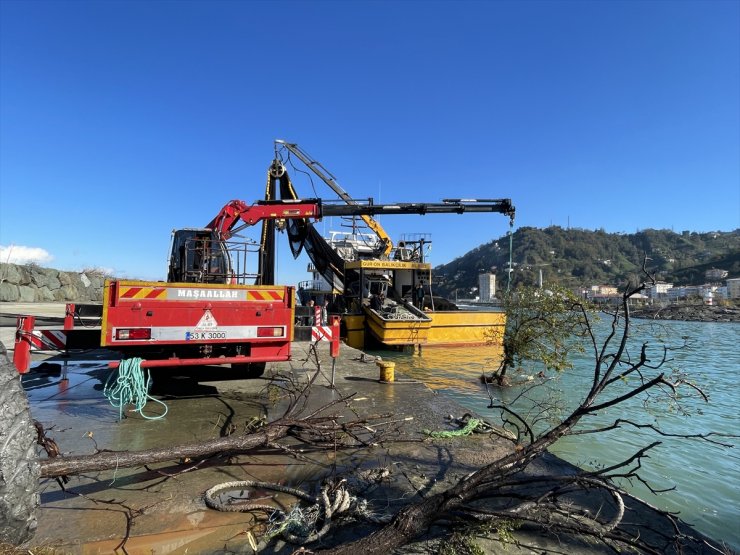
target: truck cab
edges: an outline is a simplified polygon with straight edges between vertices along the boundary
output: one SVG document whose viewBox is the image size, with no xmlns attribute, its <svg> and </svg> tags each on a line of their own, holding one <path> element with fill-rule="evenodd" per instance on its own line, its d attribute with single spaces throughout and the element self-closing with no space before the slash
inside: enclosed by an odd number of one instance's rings
<svg viewBox="0 0 740 555">
<path fill-rule="evenodd" d="M 170 251 L 167 281 L 171 283 L 230 283 L 233 275 L 231 258 L 224 242 L 209 228 L 187 228 L 173 230 Z"/>
</svg>

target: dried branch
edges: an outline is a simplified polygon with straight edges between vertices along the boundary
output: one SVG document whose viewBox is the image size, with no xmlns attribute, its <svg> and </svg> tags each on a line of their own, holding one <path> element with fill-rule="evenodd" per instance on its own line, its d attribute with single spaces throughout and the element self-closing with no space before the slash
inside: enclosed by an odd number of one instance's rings
<svg viewBox="0 0 740 555">
<path fill-rule="evenodd" d="M 653 424 L 642 424 L 634 422 L 628 419 L 618 418 L 611 424 L 607 426 L 585 430 L 577 430 L 571 431 L 570 435 L 584 435 L 604 432 L 620 428 L 622 424 L 627 424 L 640 429 L 649 429 L 660 436 L 684 439 L 693 439 L 702 440 L 727 448 L 733 448 L 735 444 L 725 443 L 712 439 L 713 437 L 736 438 L 740 438 L 740 434 L 727 434 L 715 432 L 709 432 L 701 434 L 669 433 L 662 430 Z"/>
</svg>

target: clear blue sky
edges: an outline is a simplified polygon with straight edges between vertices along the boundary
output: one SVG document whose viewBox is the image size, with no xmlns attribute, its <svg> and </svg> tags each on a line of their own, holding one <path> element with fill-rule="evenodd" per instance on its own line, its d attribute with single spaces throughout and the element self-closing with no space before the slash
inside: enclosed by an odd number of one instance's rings
<svg viewBox="0 0 740 555">
<path fill-rule="evenodd" d="M 298 143 L 328 167 L 352 196 L 382 201 L 437 201 L 445 197 L 511 197 L 518 210 L 516 226 L 555 225 L 628 232 L 646 228 L 705 231 L 740 228 L 740 5 L 737 1 L 583 2 L 269 2 L 1 1 L 0 8 L 0 243 L 4 260 L 24 254 L 57 269 L 107 268 L 119 276 L 163 279 L 171 228 L 204 226 L 230 198 L 255 201 L 262 195 L 275 137 Z M 432 232 L 432 263 L 442 264 L 508 231 L 507 218 L 497 215 L 384 217 L 381 221 L 395 239 L 403 232 Z M 280 236 L 279 278 L 288 284 L 305 278 L 306 259 L 290 264 L 286 238 Z M 301 196 L 314 196 L 309 183 L 295 179 Z M 316 192 L 331 198 L 325 187 Z"/>
</svg>

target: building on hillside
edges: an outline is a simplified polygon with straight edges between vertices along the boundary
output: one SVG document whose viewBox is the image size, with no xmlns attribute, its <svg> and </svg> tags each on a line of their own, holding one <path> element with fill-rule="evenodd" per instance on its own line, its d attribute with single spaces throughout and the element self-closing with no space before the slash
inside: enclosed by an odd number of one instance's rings
<svg viewBox="0 0 740 555">
<path fill-rule="evenodd" d="M 726 280 L 727 294 L 727 299 L 740 299 L 740 278 L 735 278 Z"/>
<path fill-rule="evenodd" d="M 482 302 L 489 302 L 495 300 L 496 288 L 496 276 L 492 273 L 481 273 L 479 276 L 479 300 Z"/>
<path fill-rule="evenodd" d="M 589 292 L 589 297 L 594 296 L 613 296 L 619 294 L 618 288 L 614 286 L 604 285 L 595 285 L 590 287 Z"/>
<path fill-rule="evenodd" d="M 622 301 L 622 296 L 619 292 L 617 287 L 604 285 L 593 285 L 585 291 L 585 297 L 591 302 L 599 304 L 617 304 Z"/>
<path fill-rule="evenodd" d="M 671 300 L 684 300 L 688 299 L 692 297 L 699 297 L 703 296 L 703 289 L 699 286 L 682 286 L 678 287 L 674 287 L 668 291 L 668 298 Z"/>
<path fill-rule="evenodd" d="M 712 268 L 705 271 L 705 280 L 709 282 L 718 282 L 724 279 L 728 276 L 728 271 L 720 269 Z"/>
<path fill-rule="evenodd" d="M 669 295 L 668 296 L 669 291 L 673 288 L 673 284 L 671 283 L 662 282 L 658 281 L 653 285 L 648 288 L 646 292 L 647 296 L 652 300 L 663 300 L 668 299 Z"/>
</svg>

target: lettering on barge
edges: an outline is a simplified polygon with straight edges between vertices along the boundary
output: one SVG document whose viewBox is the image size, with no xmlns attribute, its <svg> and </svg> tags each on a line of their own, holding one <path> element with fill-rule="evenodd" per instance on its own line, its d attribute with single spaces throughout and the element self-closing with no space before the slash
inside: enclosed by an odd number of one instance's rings
<svg viewBox="0 0 740 555">
<path fill-rule="evenodd" d="M 182 288 L 168 288 L 167 295 L 167 299 L 172 300 L 198 300 L 221 301 L 243 301 L 247 300 L 247 290 L 220 289 Z"/>
</svg>

